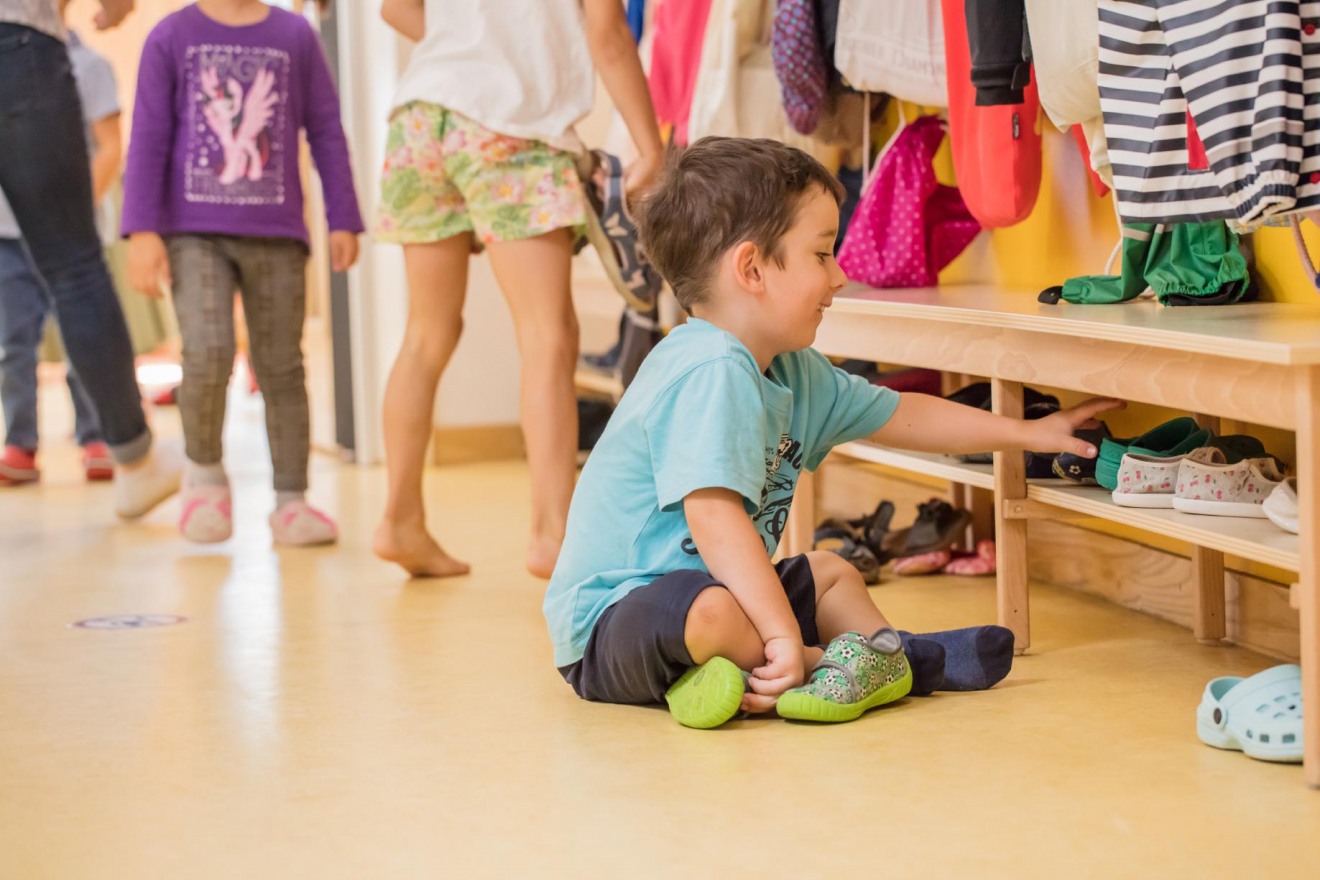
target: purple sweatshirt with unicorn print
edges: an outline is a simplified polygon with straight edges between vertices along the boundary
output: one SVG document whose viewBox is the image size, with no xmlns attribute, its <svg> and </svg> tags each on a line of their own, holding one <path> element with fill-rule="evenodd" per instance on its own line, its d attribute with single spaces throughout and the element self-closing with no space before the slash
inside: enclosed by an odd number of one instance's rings
<svg viewBox="0 0 1320 880">
<path fill-rule="evenodd" d="M 173 234 L 196 233 L 308 240 L 298 162 L 300 129 L 305 131 L 323 187 L 329 228 L 333 231 L 363 231 L 335 89 L 323 50 L 308 21 L 273 6 L 264 21 L 246 26 L 221 25 L 192 4 L 163 19 L 148 36 L 141 60 L 126 168 L 122 231 Z"/>
</svg>

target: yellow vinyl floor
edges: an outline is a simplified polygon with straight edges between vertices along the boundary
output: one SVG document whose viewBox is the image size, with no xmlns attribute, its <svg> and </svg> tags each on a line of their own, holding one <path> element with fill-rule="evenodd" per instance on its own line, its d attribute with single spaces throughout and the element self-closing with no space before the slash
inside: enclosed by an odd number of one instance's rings
<svg viewBox="0 0 1320 880">
<path fill-rule="evenodd" d="M 211 548 L 185 545 L 175 532 L 176 501 L 134 526 L 114 523 L 108 488 L 82 485 L 68 440 L 53 434 L 41 487 L 0 491 L 0 880 L 51 878 L 317 878 L 968 878 L 1310 878 L 1320 872 L 1320 793 L 1305 788 L 1298 767 L 1267 765 L 1199 744 L 1192 714 L 1207 679 L 1251 672 L 1276 662 L 1240 649 L 1197 646 L 1187 630 L 1087 597 L 1040 586 L 1032 591 L 1035 644 L 1004 683 L 988 692 L 910 699 L 835 728 L 751 719 L 709 733 L 682 729 L 662 709 L 594 705 L 578 700 L 555 672 L 540 611 L 543 584 L 523 572 L 527 474 L 519 462 L 431 471 L 427 492 L 444 545 L 475 567 L 461 580 L 412 582 L 370 554 L 369 537 L 384 502 L 384 472 L 315 458 L 312 496 L 342 524 L 337 548 L 273 551 L 264 519 L 272 500 L 257 398 L 237 395 L 230 413 L 228 450 L 239 524 L 234 540 Z M 944 578 L 895 580 L 873 589 L 874 598 L 896 624 L 918 631 L 994 622 L 993 581 Z M 117 614 L 179 615 L 186 621 L 156 628 L 101 630 L 72 627 L 74 621 Z M 167 410 L 156 421 L 170 434 Z"/>
</svg>

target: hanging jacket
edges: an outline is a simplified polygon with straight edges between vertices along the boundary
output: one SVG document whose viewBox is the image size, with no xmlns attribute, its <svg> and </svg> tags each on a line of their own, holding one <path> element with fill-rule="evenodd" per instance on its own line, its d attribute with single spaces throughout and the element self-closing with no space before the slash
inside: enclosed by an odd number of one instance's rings
<svg viewBox="0 0 1320 880">
<path fill-rule="evenodd" d="M 1105 184 L 1112 179 L 1104 133 L 1098 85 L 1098 19 L 1097 0 L 1024 0 L 1030 37 L 1032 61 L 1042 109 L 1057 128 L 1064 131 L 1079 125 L 1092 171 Z"/>
<path fill-rule="evenodd" d="M 1038 98 L 1034 81 L 1024 86 L 1022 103 L 1002 106 L 978 106 L 970 76 L 971 62 L 963 0 L 942 0 L 949 99 L 949 122 L 954 166 L 962 198 L 981 225 L 988 228 L 1009 227 L 1028 217 L 1036 201 L 1041 178 L 1041 146 Z"/>
<path fill-rule="evenodd" d="M 1320 3 L 1291 0 L 1240 0 L 1230 3 L 1153 0 L 1144 3 L 1099 0 L 1099 91 L 1120 213 L 1125 222 L 1169 223 L 1228 218 L 1245 227 L 1259 225 L 1273 215 L 1320 208 L 1320 105 L 1310 98 L 1320 89 Z"/>
<path fill-rule="evenodd" d="M 944 31 L 939 0 L 841 0 L 833 62 L 848 84 L 858 90 L 884 93 L 923 106 L 940 107 L 948 104 Z"/>
<path fill-rule="evenodd" d="M 648 81 L 658 122 L 673 125 L 673 142 L 682 145 L 688 144 L 688 123 L 703 39 L 712 0 L 665 0 L 655 9 Z"/>
<path fill-rule="evenodd" d="M 810 134 L 816 130 L 828 101 L 828 76 L 819 32 L 816 0 L 779 0 L 774 19 L 772 39 L 772 55 L 776 74 L 781 84 L 784 109 L 794 129 L 803 134 Z"/>
<path fill-rule="evenodd" d="M 1024 102 L 1024 88 L 1031 80 L 1030 49 L 1026 34 L 1026 18 L 1023 0 L 965 0 L 964 10 L 967 36 L 971 53 L 971 80 L 976 90 L 976 106 L 1016 105 Z"/>
</svg>

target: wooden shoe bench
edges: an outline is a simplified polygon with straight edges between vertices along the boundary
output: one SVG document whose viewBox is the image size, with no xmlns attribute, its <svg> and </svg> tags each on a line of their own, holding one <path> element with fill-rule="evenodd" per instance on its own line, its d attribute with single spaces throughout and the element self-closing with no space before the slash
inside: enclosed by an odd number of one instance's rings
<svg viewBox="0 0 1320 880">
<path fill-rule="evenodd" d="M 951 457 L 900 452 L 863 442 L 841 445 L 833 455 L 875 462 L 993 492 L 998 561 L 997 590 L 999 623 L 1013 629 L 1020 651 L 1030 645 L 1026 523 L 1032 519 L 1063 520 L 1094 516 L 1192 544 L 1195 603 L 1193 631 L 1198 640 L 1213 641 L 1225 637 L 1225 552 L 1297 573 L 1290 603 L 1299 611 L 1305 734 L 1305 781 L 1320 789 L 1320 543 L 1320 411 L 1320 306 L 1268 303 L 1199 308 L 1164 308 L 1150 300 L 1110 306 L 1044 305 L 1030 292 L 975 285 L 884 291 L 853 285 L 836 296 L 819 329 L 814 347 L 826 354 L 984 377 L 992 383 L 994 412 L 1021 417 L 1025 383 L 1163 406 L 1196 414 L 1211 425 L 1219 417 L 1295 431 L 1301 541 L 1265 520 L 1188 515 L 1169 510 L 1125 508 L 1114 505 L 1105 489 L 1026 480 L 1023 455 L 996 453 L 993 466 L 965 464 Z M 809 550 L 816 515 L 814 477 L 803 473 L 785 536 L 786 553 Z"/>
</svg>

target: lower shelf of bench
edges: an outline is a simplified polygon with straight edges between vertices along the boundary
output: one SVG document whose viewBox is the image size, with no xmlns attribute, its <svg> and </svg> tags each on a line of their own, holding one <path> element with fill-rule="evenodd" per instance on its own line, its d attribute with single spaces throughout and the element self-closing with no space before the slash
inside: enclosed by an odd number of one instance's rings
<svg viewBox="0 0 1320 880">
<path fill-rule="evenodd" d="M 1266 519 L 1193 515 L 1166 509 L 1125 508 L 1114 504 L 1109 491 L 1099 487 L 1076 487 L 1057 480 L 1029 481 L 1027 493 L 1029 499 L 1051 507 L 1134 527 L 1188 543 L 1295 572 L 1299 569 L 1299 537 L 1285 532 Z M 994 475 L 992 466 L 967 464 L 949 456 L 898 451 L 862 441 L 837 446 L 835 452 L 846 457 L 884 465 L 986 489 L 994 489 Z"/>
</svg>

